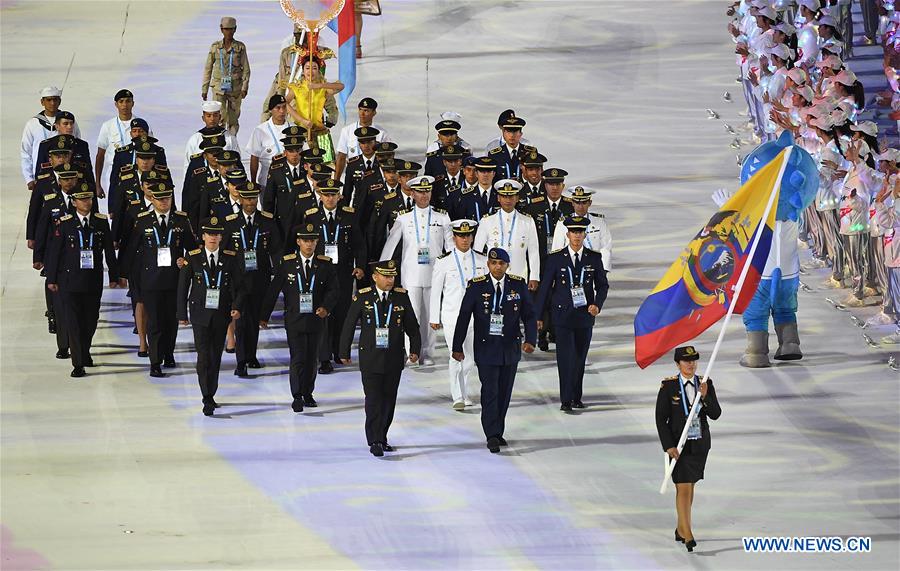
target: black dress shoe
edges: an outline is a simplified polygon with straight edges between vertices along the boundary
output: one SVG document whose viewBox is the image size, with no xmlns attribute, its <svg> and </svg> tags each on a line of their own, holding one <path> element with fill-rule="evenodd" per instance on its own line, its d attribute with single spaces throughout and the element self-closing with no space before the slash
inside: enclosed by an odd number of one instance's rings
<svg viewBox="0 0 900 571">
<path fill-rule="evenodd" d="M 487 447 L 491 453 L 498 453 L 500 450 L 500 442 L 498 437 L 492 437 L 487 440 Z"/>
<path fill-rule="evenodd" d="M 294 399 L 292 403 L 292 410 L 297 413 L 302 412 L 304 407 L 302 399 Z"/>
<path fill-rule="evenodd" d="M 572 409 L 572 404 L 568 402 L 565 402 L 561 404 L 560 409 L 562 411 L 568 412 L 572 412 L 573 408 Z"/>
<path fill-rule="evenodd" d="M 160 366 L 158 365 L 151 365 L 150 370 L 150 376 L 153 377 L 157 378 L 161 378 L 165 377 L 165 375 L 161 370 Z"/>
<path fill-rule="evenodd" d="M 393 452 L 395 451 L 394 447 L 388 444 L 389 443 L 384 443 L 382 446 L 383 451 L 388 452 Z"/>
<path fill-rule="evenodd" d="M 375 443 L 370 446 L 370 453 L 377 457 L 382 457 L 384 454 L 384 449 L 380 443 Z"/>
<path fill-rule="evenodd" d="M 333 372 L 334 368 L 330 360 L 326 361 L 322 361 L 318 369 L 318 373 L 323 374 L 328 374 Z"/>
<path fill-rule="evenodd" d="M 685 542 L 685 546 L 688 552 L 693 552 L 694 548 L 697 546 L 697 542 L 693 539 L 690 540 Z"/>
<path fill-rule="evenodd" d="M 59 350 L 54 356 L 58 359 L 66 359 L 70 358 L 70 353 L 66 350 Z"/>
<path fill-rule="evenodd" d="M 76 378 L 85 377 L 86 375 L 85 371 L 83 367 L 75 367 L 72 371 L 70 375 L 71 377 Z"/>
<path fill-rule="evenodd" d="M 683 537 L 682 536 L 681 537 L 676 527 L 674 534 L 676 542 L 685 543 L 685 541 Z"/>
<path fill-rule="evenodd" d="M 549 346 L 548 342 L 546 338 L 539 339 L 538 346 L 538 347 L 541 351 L 548 352 L 549 350 Z"/>
<path fill-rule="evenodd" d="M 235 375 L 242 378 L 245 378 L 249 376 L 246 364 L 238 364 L 234 372 Z"/>
<path fill-rule="evenodd" d="M 137 327 L 133 327 L 132 333 L 136 335 L 137 333 L 138 335 L 138 331 Z"/>
<path fill-rule="evenodd" d="M 164 359 L 163 366 L 166 368 L 175 368 L 176 366 L 176 361 L 175 363 L 174 357 L 168 357 Z"/>
<path fill-rule="evenodd" d="M 582 409 L 586 408 L 586 406 L 582 401 L 578 400 L 577 400 L 572 403 L 572 408 Z"/>
<path fill-rule="evenodd" d="M 304 405 L 305 406 L 313 408 L 317 407 L 317 401 L 312 397 L 314 396 L 311 395 L 303 397 L 303 401 Z"/>
<path fill-rule="evenodd" d="M 203 414 L 206 416 L 213 416 L 215 408 L 215 405 L 212 403 L 207 403 L 203 405 Z"/>
<path fill-rule="evenodd" d="M 234 354 L 236 350 L 235 348 L 227 348 L 226 346 L 225 351 L 225 353 L 232 354 Z"/>
<path fill-rule="evenodd" d="M 498 436 L 499 445 L 502 446 L 508 446 L 508 442 L 506 441 L 504 437 L 500 436 L 499 438 Z"/>
<path fill-rule="evenodd" d="M 257 369 L 262 368 L 262 366 L 259 361 L 255 358 L 254 358 L 247 360 L 247 367 Z"/>
<path fill-rule="evenodd" d="M 138 351 L 137 355 L 142 358 L 146 358 L 149 357 L 149 352 L 147 351 Z"/>
</svg>

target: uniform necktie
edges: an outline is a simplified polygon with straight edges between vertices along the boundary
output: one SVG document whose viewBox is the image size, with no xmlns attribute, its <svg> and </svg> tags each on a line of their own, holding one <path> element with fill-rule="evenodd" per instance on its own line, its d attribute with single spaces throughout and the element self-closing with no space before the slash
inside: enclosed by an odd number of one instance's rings
<svg viewBox="0 0 900 571">
<path fill-rule="evenodd" d="M 551 213 L 555 216 L 557 213 L 557 206 L 555 203 L 551 205 Z"/>
<path fill-rule="evenodd" d="M 367 159 L 365 159 L 365 170 L 371 170 L 372 166 L 372 164 L 371 160 Z"/>
<path fill-rule="evenodd" d="M 88 229 L 88 221 L 87 217 L 84 217 L 82 220 L 82 228 L 86 230 Z"/>
<path fill-rule="evenodd" d="M 214 254 L 210 253 L 209 258 L 209 265 L 211 269 L 215 268 L 216 264 Z"/>
<path fill-rule="evenodd" d="M 167 233 L 166 215 L 161 213 L 160 218 L 160 228 L 163 234 Z"/>
<path fill-rule="evenodd" d="M 412 202 L 411 198 L 407 197 L 406 200 L 406 205 L 408 209 L 411 209 L 412 207 Z"/>
<path fill-rule="evenodd" d="M 330 228 L 333 227 L 334 223 L 334 214 L 333 212 L 329 212 L 328 217 L 328 223 Z"/>
<path fill-rule="evenodd" d="M 292 177 L 295 181 L 298 177 L 298 174 L 297 167 L 293 166 L 295 167 L 291 167 L 291 171 Z"/>
<path fill-rule="evenodd" d="M 381 300 L 383 304 L 386 304 L 387 302 L 387 293 L 383 291 Z"/>
<path fill-rule="evenodd" d="M 489 197 L 489 195 L 488 191 L 484 191 L 483 193 L 482 191 L 482 198 L 485 204 L 486 203 L 487 204 L 489 200 L 488 195 Z"/>
<path fill-rule="evenodd" d="M 576 252 L 575 255 L 575 263 L 576 269 L 580 262 L 580 258 L 579 253 Z"/>
<path fill-rule="evenodd" d="M 72 202 L 71 197 L 67 195 L 66 198 L 66 210 L 70 212 L 72 211 Z"/>
<path fill-rule="evenodd" d="M 502 291 L 501 286 L 498 280 L 496 287 L 496 298 L 497 300 L 495 308 L 495 312 L 499 314 L 501 307 L 502 295 Z"/>
<path fill-rule="evenodd" d="M 253 220 L 252 215 L 248 215 L 246 218 L 246 224 L 248 227 L 252 226 L 253 222 Z"/>
<path fill-rule="evenodd" d="M 311 261 L 312 260 L 308 259 L 305 262 L 305 278 L 307 282 L 307 288 L 310 286 L 309 282 L 311 274 Z"/>
</svg>

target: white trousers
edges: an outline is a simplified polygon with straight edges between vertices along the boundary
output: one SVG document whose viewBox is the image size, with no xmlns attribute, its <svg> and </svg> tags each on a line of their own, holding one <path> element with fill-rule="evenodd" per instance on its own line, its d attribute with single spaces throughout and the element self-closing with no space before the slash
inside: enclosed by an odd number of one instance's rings
<svg viewBox="0 0 900 571">
<path fill-rule="evenodd" d="M 420 360 L 425 357 L 433 358 L 435 347 L 435 336 L 433 331 L 430 326 L 429 316 L 430 310 L 430 287 L 406 287 L 414 313 L 418 321 L 421 336 L 422 348 L 419 356 Z M 409 349 L 409 341 L 407 337 L 407 352 Z"/>
<path fill-rule="evenodd" d="M 453 402 L 469 400 L 480 392 L 479 388 L 470 386 L 470 380 L 478 376 L 472 372 L 475 368 L 474 355 L 474 336 L 473 327 L 470 322 L 466 337 L 463 343 L 464 360 L 459 362 L 452 358 L 452 347 L 456 324 L 456 315 L 449 317 L 442 316 L 441 324 L 450 354 L 448 371 L 451 395 Z"/>
</svg>

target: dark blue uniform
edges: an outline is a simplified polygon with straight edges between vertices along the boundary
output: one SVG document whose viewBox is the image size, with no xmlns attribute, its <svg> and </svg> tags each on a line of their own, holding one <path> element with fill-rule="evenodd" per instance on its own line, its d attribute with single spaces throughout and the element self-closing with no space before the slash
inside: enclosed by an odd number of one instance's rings
<svg viewBox="0 0 900 571">
<path fill-rule="evenodd" d="M 554 326 L 560 387 L 560 399 L 562 403 L 581 403 L 584 369 L 595 319 L 588 311 L 590 304 L 602 309 L 609 288 L 601 254 L 583 247 L 579 252 L 579 262 L 575 264 L 567 247 L 548 254 L 537 297 L 537 305 L 542 311 L 548 303 Z M 586 305 L 575 308 L 573 286 L 582 286 Z"/>
<path fill-rule="evenodd" d="M 505 428 L 505 418 L 510 402 L 517 366 L 521 356 L 522 335 L 519 322 L 524 324 L 525 342 L 535 345 L 537 333 L 536 315 L 525 280 L 520 277 L 507 274 L 503 279 L 501 299 L 497 299 L 494 283 L 489 274 L 470 280 L 460 308 L 453 340 L 452 352 L 461 352 L 470 320 L 474 319 L 474 357 L 481 383 L 482 425 L 487 438 L 502 438 Z M 490 335 L 491 314 L 503 315 L 502 335 Z"/>
<path fill-rule="evenodd" d="M 492 188 L 490 191 L 486 200 L 482 194 L 482 190 L 477 184 L 473 186 L 459 191 L 459 197 L 455 206 L 456 210 L 455 214 L 462 218 L 478 221 L 483 217 L 494 213 L 499 208 L 498 195 Z"/>
<path fill-rule="evenodd" d="M 496 163 L 495 180 L 508 179 L 521 179 L 521 170 L 520 159 L 524 154 L 537 150 L 533 147 L 522 144 L 520 144 L 515 152 L 511 156 L 505 143 L 500 146 L 491 150 L 487 155 Z"/>
<path fill-rule="evenodd" d="M 120 182 L 118 175 L 123 167 L 130 165 L 134 167 L 136 164 L 136 154 L 134 148 L 134 142 L 129 144 L 116 150 L 113 159 L 110 181 L 110 187 L 107 192 L 108 198 L 108 210 L 113 213 L 117 212 L 123 199 L 119 186 Z M 157 147 L 157 153 L 155 165 L 166 166 L 167 161 L 163 147 Z"/>
</svg>

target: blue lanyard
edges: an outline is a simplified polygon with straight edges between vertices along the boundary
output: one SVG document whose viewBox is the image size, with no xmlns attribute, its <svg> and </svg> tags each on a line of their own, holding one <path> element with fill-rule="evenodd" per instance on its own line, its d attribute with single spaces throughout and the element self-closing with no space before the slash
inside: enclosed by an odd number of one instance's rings
<svg viewBox="0 0 900 571">
<path fill-rule="evenodd" d="M 679 379 L 680 385 L 679 385 L 682 403 L 685 416 L 687 417 L 689 414 L 684 387 L 684 380 L 679 373 Z M 699 394 L 699 388 L 695 386 L 695 400 Z M 696 381 L 696 377 L 692 380 Z M 700 406 L 702 407 L 702 401 Z"/>
<path fill-rule="evenodd" d="M 209 272 L 206 271 L 208 270 L 204 270 L 204 276 L 205 282 L 207 289 L 217 289 L 221 283 L 222 274 L 222 270 L 219 271 L 217 278 L 214 285 L 210 285 Z"/>
<path fill-rule="evenodd" d="M 223 76 L 225 76 L 224 61 L 224 52 L 223 48 L 219 48 L 220 60 L 220 68 Z M 228 75 L 230 76 L 232 73 L 232 68 L 234 49 L 232 46 L 229 57 Z"/>
<path fill-rule="evenodd" d="M 88 232 L 89 238 L 87 248 L 85 247 L 84 232 L 85 229 L 83 227 L 79 227 L 79 236 L 82 250 L 89 249 L 93 249 L 93 240 L 94 232 Z"/>
<path fill-rule="evenodd" d="M 544 215 L 545 227 L 546 235 L 549 237 L 551 233 L 550 226 L 549 216 L 549 212 L 545 211 Z"/>
<path fill-rule="evenodd" d="M 336 227 L 334 237 L 332 241 L 329 241 L 328 237 L 327 222 L 322 224 L 321 229 L 323 234 L 323 238 L 326 244 L 336 244 L 338 240 L 340 233 L 341 227 L 340 222 L 336 222 Z"/>
<path fill-rule="evenodd" d="M 267 126 L 273 139 L 274 144 L 276 148 L 277 154 L 282 154 L 281 146 L 278 139 L 275 135 L 270 122 L 267 122 Z"/>
<path fill-rule="evenodd" d="M 153 227 L 156 240 L 157 247 L 168 247 L 168 245 L 171 241 L 173 231 L 170 227 L 167 239 L 164 246 L 160 241 L 160 236 L 159 238 L 158 230 L 156 226 Z"/>
<path fill-rule="evenodd" d="M 124 145 L 125 137 L 124 132 L 122 128 L 121 123 L 118 117 L 118 115 L 115 119 L 117 128 L 120 135 L 120 143 L 123 147 Z"/>
<path fill-rule="evenodd" d="M 380 315 L 378 309 L 378 301 L 376 301 L 374 305 L 374 309 L 376 329 L 382 327 L 380 319 Z M 393 303 L 391 302 L 389 306 L 385 323 L 385 327 L 390 324 L 391 314 L 392 316 Z"/>
<path fill-rule="evenodd" d="M 475 205 L 476 209 L 476 221 L 480 221 L 481 217 L 480 212 L 480 200 L 476 199 Z"/>
<path fill-rule="evenodd" d="M 315 282 L 315 274 L 314 272 L 310 278 L 310 281 L 308 285 L 308 291 L 303 291 L 303 285 L 302 276 L 299 272 L 297 275 L 298 287 L 299 293 L 304 294 L 304 293 L 311 294 L 313 293 Z"/>
<path fill-rule="evenodd" d="M 495 287 L 492 298 L 494 314 L 500 314 L 502 307 L 502 291 L 499 296 Z M 502 290 L 502 285 L 500 289 Z"/>
<path fill-rule="evenodd" d="M 577 284 L 574 283 L 573 275 L 571 267 L 567 266 L 566 268 L 568 272 L 570 280 L 570 283 L 574 286 L 576 285 L 583 286 L 585 273 L 585 269 L 583 265 L 581 272 L 579 283 Z"/>
<path fill-rule="evenodd" d="M 259 228 L 257 227 L 254 232 L 254 236 L 252 244 L 252 249 L 256 251 L 258 239 L 259 233 Z M 244 252 L 247 250 L 247 243 L 245 237 L 244 231 L 246 227 L 241 228 L 241 239 Z"/>
<path fill-rule="evenodd" d="M 136 164 L 136 151 L 133 150 L 132 153 L 132 163 L 133 165 Z"/>
<path fill-rule="evenodd" d="M 415 227 L 417 244 L 421 248 L 420 230 L 419 229 L 416 211 L 418 208 L 414 207 L 413 211 Z M 428 216 L 426 228 L 426 233 L 431 225 L 432 211 L 431 207 L 429 205 L 428 210 Z M 427 239 L 427 233 L 426 237 Z"/>
<path fill-rule="evenodd" d="M 510 229 L 508 234 L 507 247 L 512 247 L 512 241 L 513 233 L 517 217 L 517 212 L 514 212 Z M 505 233 L 503 218 L 503 210 L 498 214 L 501 233 L 501 247 L 503 244 L 503 236 Z"/>
<path fill-rule="evenodd" d="M 454 258 L 459 272 L 461 284 L 465 290 L 466 284 L 466 280 L 462 265 L 458 257 L 456 248 L 453 251 Z M 470 251 L 472 263 L 472 273 L 473 278 L 476 270 L 476 262 L 474 252 L 470 247 Z"/>
</svg>

